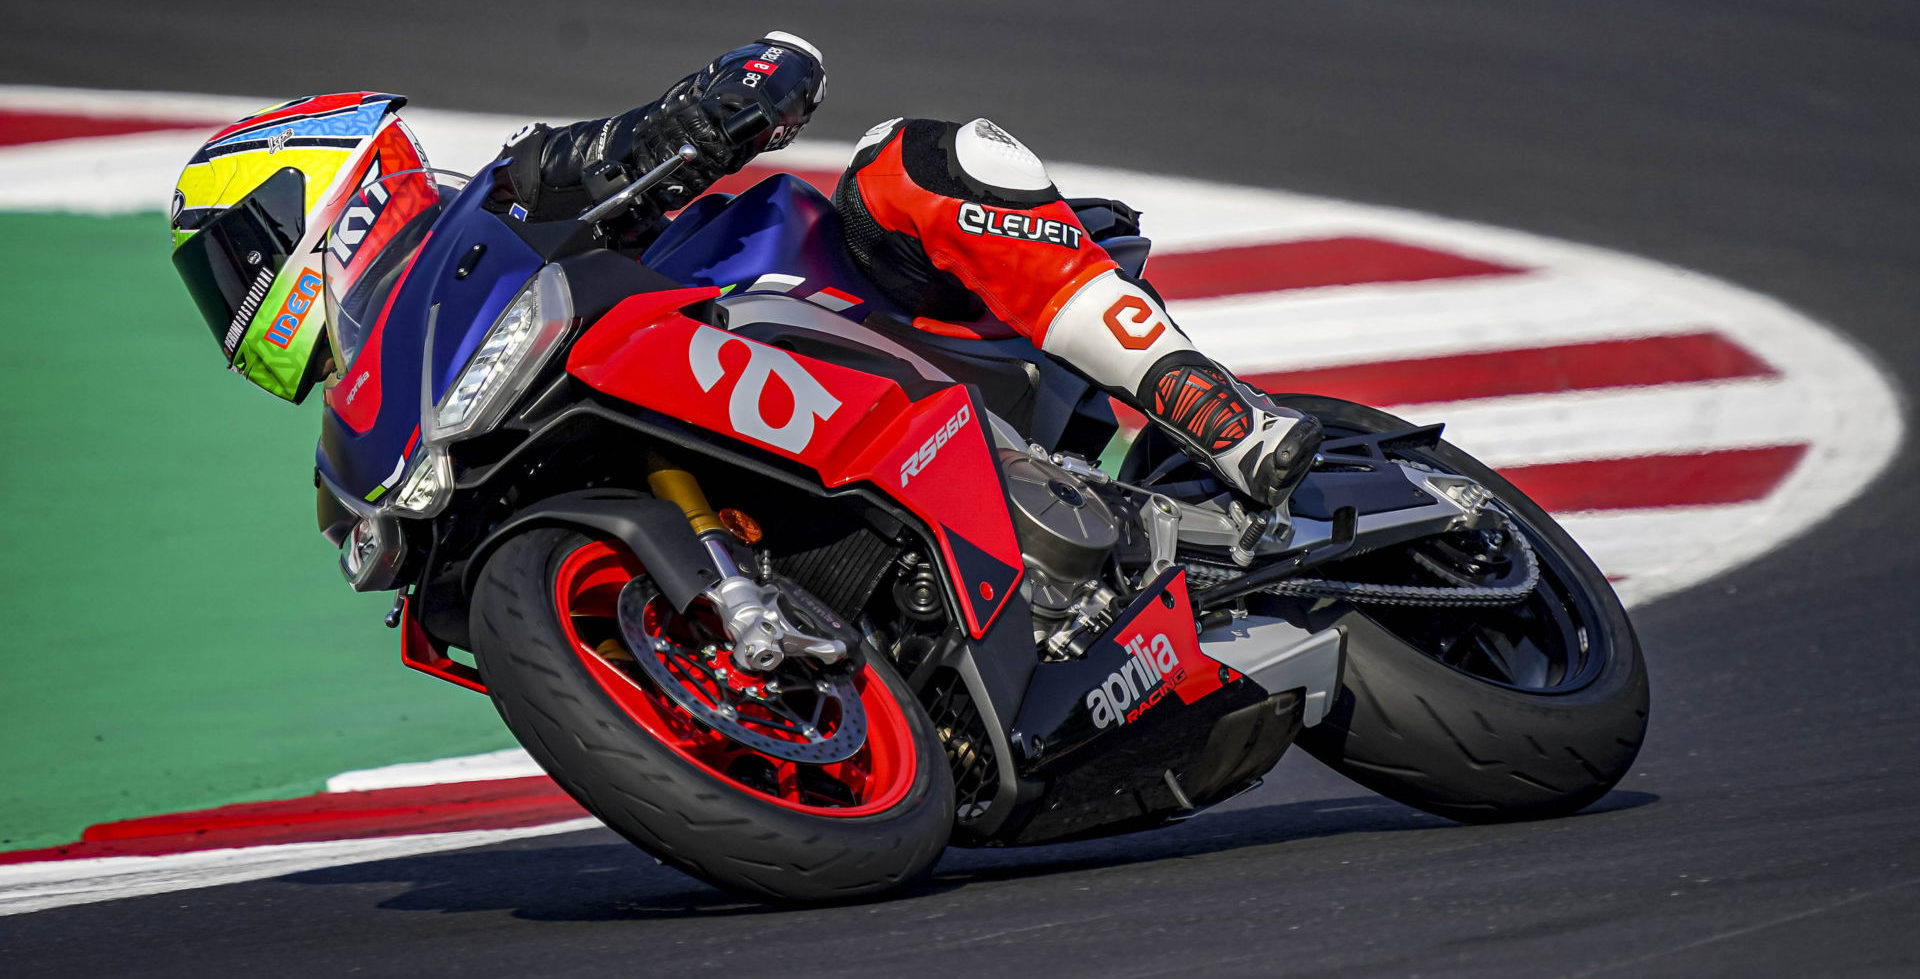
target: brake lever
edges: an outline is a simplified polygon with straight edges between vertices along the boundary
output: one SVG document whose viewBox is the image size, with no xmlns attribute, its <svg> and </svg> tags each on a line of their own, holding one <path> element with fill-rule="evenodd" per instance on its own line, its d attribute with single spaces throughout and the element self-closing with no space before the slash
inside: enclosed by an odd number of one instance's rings
<svg viewBox="0 0 1920 979">
<path fill-rule="evenodd" d="M 698 158 L 700 153 L 692 144 L 682 144 L 673 156 L 662 162 L 635 180 L 616 194 L 581 214 L 578 220 L 586 224 L 595 225 L 623 211 L 638 196 L 656 185 L 684 164 Z"/>
<path fill-rule="evenodd" d="M 685 163 L 695 160 L 701 153 L 691 144 L 681 144 L 673 155 L 636 179 L 619 192 L 584 212 L 578 218 L 583 224 L 596 225 L 619 213 L 641 194 L 654 187 Z M 770 127 L 771 121 L 762 107 L 755 105 L 736 113 L 723 124 L 723 133 L 730 142 L 740 144 L 754 138 Z"/>
</svg>

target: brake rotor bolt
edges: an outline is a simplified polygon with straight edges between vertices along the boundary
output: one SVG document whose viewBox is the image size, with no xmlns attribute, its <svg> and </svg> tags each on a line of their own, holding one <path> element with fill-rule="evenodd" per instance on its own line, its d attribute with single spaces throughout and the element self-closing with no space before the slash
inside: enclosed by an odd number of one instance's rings
<svg viewBox="0 0 1920 979">
<path fill-rule="evenodd" d="M 818 738 L 819 734 L 818 729 L 811 725 L 802 728 L 802 732 L 803 736 L 809 739 L 813 739 Z"/>
<path fill-rule="evenodd" d="M 830 692 L 831 688 L 831 684 L 827 681 L 823 679 L 815 682 L 815 689 L 822 694 Z"/>
<path fill-rule="evenodd" d="M 729 671 L 724 667 L 715 667 L 713 672 L 716 679 L 725 680 L 729 674 Z"/>
<path fill-rule="evenodd" d="M 771 695 L 776 694 L 780 692 L 780 688 L 776 682 L 770 680 L 764 684 L 764 690 L 766 694 Z"/>
</svg>

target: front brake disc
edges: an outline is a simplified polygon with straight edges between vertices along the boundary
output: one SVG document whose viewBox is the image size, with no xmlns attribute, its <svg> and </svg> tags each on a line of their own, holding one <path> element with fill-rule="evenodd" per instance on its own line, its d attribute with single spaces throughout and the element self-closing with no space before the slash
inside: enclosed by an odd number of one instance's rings
<svg viewBox="0 0 1920 979">
<path fill-rule="evenodd" d="M 797 662 L 793 668 L 809 675 L 804 683 L 789 678 L 786 684 L 758 683 L 759 695 L 738 691 L 713 669 L 704 653 L 650 632 L 646 629 L 646 609 L 661 593 L 645 576 L 630 580 L 619 596 L 617 614 L 621 632 L 639 665 L 662 693 L 699 721 L 751 750 L 783 760 L 818 765 L 843 761 L 855 755 L 866 742 L 868 723 L 850 670 L 811 670 Z M 687 686 L 686 676 L 703 676 L 714 689 L 713 703 Z M 831 703 L 838 708 L 831 735 L 821 734 L 820 725 Z"/>
</svg>

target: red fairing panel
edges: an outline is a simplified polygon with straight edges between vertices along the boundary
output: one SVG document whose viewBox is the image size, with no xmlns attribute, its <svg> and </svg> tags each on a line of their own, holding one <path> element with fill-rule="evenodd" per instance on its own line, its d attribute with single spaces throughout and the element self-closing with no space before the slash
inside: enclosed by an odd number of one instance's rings
<svg viewBox="0 0 1920 979">
<path fill-rule="evenodd" d="M 596 390 L 756 446 L 812 468 L 829 488 L 867 480 L 926 522 L 936 535 L 971 635 L 982 636 L 1019 581 L 1023 568 L 993 454 L 967 389 L 955 386 L 915 403 L 891 380 L 760 343 L 686 317 L 680 309 L 719 296 L 717 288 L 705 287 L 632 296 L 608 312 L 571 350 L 566 369 Z"/>
<path fill-rule="evenodd" d="M 873 419 L 892 419 L 908 409 L 907 397 L 895 383 L 867 373 L 800 356 L 705 324 L 679 313 L 686 306 L 719 296 L 718 289 L 706 287 L 636 295 L 615 306 L 575 345 L 569 356 L 568 371 L 598 390 L 774 452 L 822 472 L 856 428 L 877 429 Z"/>
<path fill-rule="evenodd" d="M 1171 679 L 1171 688 L 1183 703 L 1191 704 L 1219 689 L 1239 674 L 1202 653 L 1197 634 L 1196 618 L 1192 613 L 1185 570 L 1179 570 L 1166 585 L 1159 601 L 1150 603 L 1118 633 L 1116 641 L 1140 655 L 1142 651 L 1153 658 L 1153 664 Z"/>
<path fill-rule="evenodd" d="M 999 467 L 969 390 L 956 384 L 913 404 L 876 438 L 848 444 L 856 454 L 822 473 L 830 487 L 862 480 L 870 482 L 927 521 L 937 536 L 971 634 L 980 638 L 1018 584 L 1024 570 L 1019 547 L 1007 510 Z"/>
<path fill-rule="evenodd" d="M 1172 694 L 1185 704 L 1191 704 L 1222 688 L 1240 675 L 1202 652 L 1190 607 L 1184 570 L 1166 581 L 1158 600 L 1149 600 L 1131 620 L 1123 622 L 1110 640 L 1120 646 L 1131 659 L 1087 696 L 1096 727 L 1133 723 Z"/>
</svg>

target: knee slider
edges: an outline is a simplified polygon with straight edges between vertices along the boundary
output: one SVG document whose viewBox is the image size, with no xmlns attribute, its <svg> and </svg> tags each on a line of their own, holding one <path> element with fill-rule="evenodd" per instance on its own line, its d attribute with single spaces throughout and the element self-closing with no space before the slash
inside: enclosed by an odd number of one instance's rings
<svg viewBox="0 0 1920 979">
<path fill-rule="evenodd" d="M 985 189 L 1001 196 L 1019 196 L 1045 192 L 1051 200 L 1053 184 L 1042 163 L 1027 147 L 988 119 L 978 118 L 958 128 L 953 137 L 954 163 L 964 177 L 969 178 Z"/>
</svg>

